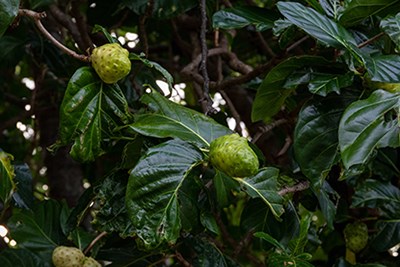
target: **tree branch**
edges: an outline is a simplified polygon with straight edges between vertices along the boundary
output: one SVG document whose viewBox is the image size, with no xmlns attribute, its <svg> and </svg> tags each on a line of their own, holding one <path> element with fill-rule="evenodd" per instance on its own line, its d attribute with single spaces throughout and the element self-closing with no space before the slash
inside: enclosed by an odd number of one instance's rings
<svg viewBox="0 0 400 267">
<path fill-rule="evenodd" d="M 74 51 L 68 48 L 61 43 L 50 34 L 46 29 L 41 22 L 41 19 L 46 18 L 46 13 L 44 12 L 39 13 L 31 10 L 24 9 L 20 9 L 19 11 L 19 15 L 21 16 L 25 16 L 29 17 L 33 19 L 35 24 L 41 33 L 57 47 L 68 55 L 85 62 L 90 62 L 90 57 L 88 56 L 78 54 Z"/>
<path fill-rule="evenodd" d="M 286 187 L 282 189 L 277 193 L 282 196 L 288 194 L 288 193 L 292 193 L 306 190 L 307 189 L 311 186 L 310 185 L 309 181 L 302 181 L 297 184 L 293 186 L 289 187 Z"/>
<path fill-rule="evenodd" d="M 206 39 L 207 23 L 206 4 L 206 0 L 200 0 L 201 22 L 200 38 L 201 44 L 201 60 L 200 69 L 202 73 L 203 79 L 203 99 L 200 99 L 200 101 L 204 101 L 207 103 L 207 107 L 206 114 L 215 113 L 216 111 L 212 106 L 213 102 L 209 94 L 209 88 L 210 80 L 208 75 L 207 66 L 207 61 L 208 53 Z"/>
</svg>

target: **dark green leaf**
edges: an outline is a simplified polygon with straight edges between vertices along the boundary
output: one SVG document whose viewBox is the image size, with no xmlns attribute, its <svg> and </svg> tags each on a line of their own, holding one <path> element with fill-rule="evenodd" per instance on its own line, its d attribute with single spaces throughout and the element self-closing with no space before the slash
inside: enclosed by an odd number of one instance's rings
<svg viewBox="0 0 400 267">
<path fill-rule="evenodd" d="M 26 249 L 17 249 L 7 248 L 0 253 L 0 258 L 1 266 L 4 267 L 51 267 L 50 263 L 43 260 L 38 257 L 33 253 Z"/>
<path fill-rule="evenodd" d="M 36 8 L 47 6 L 55 2 L 55 0 L 29 0 L 31 9 L 38 9 Z"/>
<path fill-rule="evenodd" d="M 231 29 L 242 28 L 249 25 L 253 25 L 258 31 L 262 31 L 273 28 L 274 22 L 277 18 L 276 14 L 273 13 L 266 9 L 256 7 L 246 6 L 240 6 L 236 7 L 228 8 L 215 12 L 212 19 L 214 28 Z"/>
<path fill-rule="evenodd" d="M 372 61 L 366 65 L 367 69 L 372 81 L 384 82 L 391 83 L 400 83 L 400 68 L 399 64 L 400 60 L 400 55 L 385 55 L 383 56 L 373 57 L 368 60 Z"/>
<path fill-rule="evenodd" d="M 390 16 L 385 18 L 380 21 L 380 26 L 383 31 L 387 34 L 396 45 L 397 49 L 399 49 L 400 47 L 400 13 L 397 14 L 393 16 Z"/>
<path fill-rule="evenodd" d="M 181 223 L 179 203 L 180 199 L 178 193 L 185 179 L 194 179 L 191 175 L 191 170 L 203 160 L 203 154 L 195 147 L 189 143 L 174 139 L 149 149 L 136 166 L 130 173 L 129 181 L 127 186 L 126 201 L 128 213 L 133 224 L 136 229 L 136 233 L 142 240 L 147 248 L 155 247 L 164 242 L 174 243 L 179 235 L 181 227 Z"/>
<path fill-rule="evenodd" d="M 129 218 L 124 200 L 128 178 L 126 171 L 120 171 L 118 172 L 114 172 L 106 177 L 102 183 L 95 187 L 96 195 L 96 200 L 101 203 L 93 222 L 96 227 L 96 229 L 110 233 L 114 232 L 119 233 L 122 237 L 133 236 L 135 230 L 132 223 Z"/>
<path fill-rule="evenodd" d="M 262 83 L 259 87 L 252 108 L 252 120 L 255 121 L 267 119 L 275 115 L 284 105 L 284 103 L 288 96 L 292 94 L 298 84 L 299 83 L 288 83 L 292 85 L 289 88 L 287 81 L 293 73 L 295 71 L 303 68 L 307 66 L 321 66 L 325 67 L 333 64 L 321 57 L 305 56 L 301 56 L 299 57 L 292 57 L 281 63 L 272 69 L 264 79 Z"/>
<path fill-rule="evenodd" d="M 283 251 L 286 251 L 286 248 L 277 240 L 267 233 L 261 232 L 258 232 L 254 233 L 254 236 L 262 239 L 266 241 L 272 245 L 276 248 L 277 248 Z"/>
<path fill-rule="evenodd" d="M 101 32 L 103 33 L 109 43 L 119 43 L 119 42 L 116 38 L 112 37 L 110 33 L 103 27 L 99 25 L 96 24 L 93 28 L 92 31 L 92 33 Z"/>
<path fill-rule="evenodd" d="M 194 251 L 196 256 L 192 263 L 194 267 L 214 266 L 217 267 L 228 267 L 227 263 L 222 252 L 212 243 L 207 240 L 198 238 L 190 238 L 185 245 L 192 247 Z"/>
<path fill-rule="evenodd" d="M 341 4 L 340 0 L 320 0 L 321 7 L 322 7 L 326 14 L 330 17 L 335 19 L 336 20 L 343 8 Z"/>
<path fill-rule="evenodd" d="M 110 139 L 115 135 L 114 131 L 116 127 L 128 122 L 129 118 L 128 106 L 125 98 L 121 90 L 117 84 L 112 85 L 103 83 L 91 67 L 82 67 L 76 71 L 70 80 L 60 110 L 60 136 L 62 144 L 67 144 L 72 141 L 74 142 L 71 151 L 71 155 L 76 159 L 82 161 L 91 161 L 100 155 L 104 153 L 102 146 L 106 139 Z"/>
<path fill-rule="evenodd" d="M 141 134 L 160 138 L 164 138 L 168 137 L 177 138 L 187 141 L 193 142 L 200 147 L 207 147 L 212 140 L 220 136 L 232 133 L 232 131 L 203 114 L 170 101 L 163 96 L 153 90 L 152 92 L 143 96 L 142 100 L 155 113 L 142 115 L 137 117 L 134 123 L 128 126 Z"/>
<path fill-rule="evenodd" d="M 329 93 L 334 92 L 340 95 L 340 89 L 352 85 L 354 76 L 351 72 L 343 75 L 323 74 L 314 74 L 310 81 L 308 87 L 310 92 L 324 97 L 328 95 Z"/>
<path fill-rule="evenodd" d="M 368 99 L 356 101 L 349 106 L 345 111 L 339 125 L 339 144 L 343 163 L 346 168 L 350 168 L 354 165 L 365 164 L 374 153 L 375 149 L 383 147 L 396 147 L 400 146 L 400 139 L 399 117 L 398 117 L 400 102 L 400 94 L 394 94 L 381 90 L 377 90 L 372 93 Z"/>
<path fill-rule="evenodd" d="M 234 180 L 233 179 L 222 172 L 217 170 L 213 180 L 216 196 L 216 201 L 219 207 L 225 207 L 231 204 L 232 198 L 232 191 L 238 191 L 239 187 L 239 184 Z"/>
<path fill-rule="evenodd" d="M 290 241 L 288 247 L 290 250 L 290 255 L 293 256 L 297 256 L 303 253 L 308 240 L 308 233 L 310 225 L 311 220 L 311 216 L 307 216 L 303 218 L 302 217 L 300 224 L 300 228 L 299 235 L 295 238 Z"/>
<path fill-rule="evenodd" d="M 22 165 L 15 165 L 14 167 L 15 175 L 15 179 L 17 190 L 13 195 L 13 199 L 17 207 L 28 209 L 32 208 L 33 202 L 34 202 L 33 193 L 32 175 L 31 175 L 29 167 L 26 163 Z"/>
<path fill-rule="evenodd" d="M 376 250 L 380 252 L 384 252 L 391 248 L 400 243 L 400 216 L 397 216 L 397 220 L 379 220 L 376 225 L 377 233 L 373 237 L 372 241 L 370 242 L 372 247 Z"/>
<path fill-rule="evenodd" d="M 32 210 L 14 210 L 14 213 L 7 224 L 9 228 L 11 237 L 16 240 L 19 247 L 27 249 L 31 251 L 47 262 L 51 262 L 51 257 L 53 249 L 64 242 L 65 240 L 60 223 L 60 218 L 62 214 L 67 207 L 53 200 L 49 200 L 38 203 L 34 206 Z"/>
<path fill-rule="evenodd" d="M 309 34 L 327 45 L 338 48 L 351 48 L 358 45 L 350 33 L 342 26 L 311 8 L 308 8 L 299 3 L 291 2 L 278 2 L 277 5 L 279 10 L 285 17 L 287 19 L 300 28 Z"/>
<path fill-rule="evenodd" d="M 254 198 L 261 198 L 269 207 L 274 215 L 278 218 L 281 216 L 284 211 L 283 206 L 283 198 L 277 193 L 278 191 L 277 180 L 279 176 L 279 169 L 270 167 L 261 169 L 256 175 L 244 179 L 238 178 L 233 178 L 241 184 L 248 195 Z"/>
<path fill-rule="evenodd" d="M 152 68 L 153 68 L 159 72 L 165 79 L 167 83 L 169 86 L 170 90 L 174 90 L 172 85 L 174 81 L 174 80 L 171 74 L 163 67 L 158 63 L 153 61 L 151 61 L 146 58 L 145 59 L 145 55 L 138 55 L 134 53 L 130 53 L 129 55 L 129 59 L 134 60 L 139 60 L 144 63 L 147 67 Z"/>
<path fill-rule="evenodd" d="M 341 24 L 348 26 L 357 24 L 361 22 L 365 19 L 376 14 L 380 14 L 384 16 L 388 12 L 393 12 L 394 10 L 398 10 L 399 6 L 398 7 L 399 1 L 397 0 L 359 0 L 355 1 L 350 1 L 348 5 L 344 7 L 344 9 L 339 19 Z"/>
<path fill-rule="evenodd" d="M 263 232 L 269 234 L 281 244 L 287 246 L 289 242 L 297 236 L 299 232 L 299 219 L 294 206 L 292 202 L 289 202 L 285 208 L 285 211 L 281 217 L 282 221 L 278 222 L 266 204 L 259 198 L 257 199 L 251 199 L 246 205 L 242 213 L 240 223 L 241 221 L 241 228 L 246 232 Z M 253 244 L 259 243 L 258 239 L 254 239 Z"/>
<path fill-rule="evenodd" d="M 179 0 L 164 0 L 162 1 L 153 1 L 153 7 L 150 11 L 151 16 L 162 19 L 170 18 L 178 14 L 183 13 L 195 7 L 199 3 L 194 0 L 187 0 L 183 1 Z M 149 13 L 148 8 L 148 0 L 123 0 L 123 4 L 134 12 L 139 15 L 143 15 Z"/>
<path fill-rule="evenodd" d="M 338 132 L 339 122 L 343 112 L 350 101 L 355 98 L 342 96 L 334 96 L 323 99 L 315 99 L 305 104 L 300 112 L 296 126 L 294 136 L 294 151 L 296 159 L 304 175 L 314 183 L 320 183 L 326 176 L 333 165 L 337 162 L 339 154 L 338 147 Z"/>
<path fill-rule="evenodd" d="M 24 44 L 26 44 L 26 39 L 21 39 L 13 36 L 9 36 L 7 35 L 0 38 L 0 63 L 2 66 L 13 67 L 17 64 L 19 60 L 21 60 L 24 54 Z"/>
<path fill-rule="evenodd" d="M 0 200 L 4 203 L 8 203 L 8 202 L 11 198 L 13 193 L 16 188 L 16 186 L 14 180 L 15 175 L 14 170 L 14 168 L 11 162 L 13 160 L 13 156 L 1 150 L 0 151 Z"/>
<path fill-rule="evenodd" d="M 0 0 L 0 37 L 2 36 L 17 15 L 18 13 L 19 5 L 20 1 L 18 0 Z"/>
<path fill-rule="evenodd" d="M 353 197 L 352 204 L 355 208 L 356 207 L 364 206 L 372 208 L 378 208 L 384 211 L 386 218 L 391 219 L 400 219 L 400 189 L 387 182 L 383 182 L 375 180 L 366 180 L 358 187 Z"/>
<path fill-rule="evenodd" d="M 330 196 L 335 197 L 337 197 L 335 192 L 326 181 L 322 186 L 313 186 L 312 189 L 314 193 L 318 200 L 319 205 L 322 213 L 323 214 L 329 228 L 333 230 L 333 224 L 336 214 L 337 208 L 335 204 L 331 199 Z"/>
</svg>

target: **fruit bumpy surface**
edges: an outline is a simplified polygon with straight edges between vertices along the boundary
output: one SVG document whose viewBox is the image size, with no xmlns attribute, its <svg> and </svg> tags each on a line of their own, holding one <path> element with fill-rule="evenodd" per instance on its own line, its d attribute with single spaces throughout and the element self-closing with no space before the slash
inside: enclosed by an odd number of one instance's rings
<svg viewBox="0 0 400 267">
<path fill-rule="evenodd" d="M 57 246 L 53 251 L 52 256 L 52 260 L 55 267 L 82 267 L 83 261 L 84 263 L 85 256 L 82 251 L 77 248 L 73 247 L 61 246 Z"/>
<path fill-rule="evenodd" d="M 221 136 L 211 142 L 210 146 L 210 150 L 209 157 L 211 164 L 217 169 L 225 173 L 230 176 L 235 177 L 245 177 L 254 175 L 258 171 L 259 163 L 257 156 L 248 144 L 248 142 L 246 138 L 239 136 L 239 134 L 231 134 L 229 135 Z"/>
<path fill-rule="evenodd" d="M 82 267 L 101 267 L 101 264 L 94 259 L 90 257 L 85 257 Z"/>
<path fill-rule="evenodd" d="M 96 72 L 103 81 L 108 84 L 112 84 L 115 83 L 123 78 L 128 75 L 131 69 L 131 63 L 129 59 L 129 52 L 118 44 L 116 43 L 111 43 L 95 48 L 92 53 L 91 58 L 92 65 Z"/>
<path fill-rule="evenodd" d="M 356 222 L 348 224 L 347 224 L 343 232 L 345 238 L 346 246 L 347 248 L 356 253 L 360 252 L 363 248 L 364 249 L 368 242 L 368 229 L 366 224 L 361 222 Z"/>
</svg>

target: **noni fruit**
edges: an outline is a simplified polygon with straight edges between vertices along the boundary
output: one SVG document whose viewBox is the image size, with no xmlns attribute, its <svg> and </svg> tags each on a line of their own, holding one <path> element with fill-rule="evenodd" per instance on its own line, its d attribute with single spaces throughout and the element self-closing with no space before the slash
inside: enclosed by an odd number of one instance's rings
<svg viewBox="0 0 400 267">
<path fill-rule="evenodd" d="M 211 142 L 210 146 L 209 159 L 211 164 L 217 169 L 225 173 L 230 176 L 235 177 L 245 177 L 253 175 L 258 171 L 259 165 L 258 157 L 249 145 L 247 139 L 238 135 L 236 132 L 235 134 L 225 135 L 217 138 Z"/>
<path fill-rule="evenodd" d="M 101 267 L 101 264 L 94 259 L 90 257 L 85 257 L 82 267 Z"/>
<path fill-rule="evenodd" d="M 91 58 L 92 65 L 95 70 L 99 76 L 105 83 L 110 84 L 115 83 L 123 78 L 128 75 L 131 69 L 131 63 L 129 59 L 129 52 L 118 44 L 116 43 L 111 43 L 100 46 L 94 49 L 92 53 Z"/>
<path fill-rule="evenodd" d="M 344 236 L 346 245 L 346 247 L 355 253 L 357 253 L 364 249 L 368 242 L 368 229 L 366 224 L 362 222 L 353 222 L 355 223 L 350 223 L 346 225 L 343 231 Z"/>
<path fill-rule="evenodd" d="M 53 251 L 52 256 L 52 260 L 55 267 L 82 267 L 83 261 L 84 263 L 85 256 L 82 251 L 77 248 L 73 247 L 61 246 L 57 246 Z"/>
</svg>

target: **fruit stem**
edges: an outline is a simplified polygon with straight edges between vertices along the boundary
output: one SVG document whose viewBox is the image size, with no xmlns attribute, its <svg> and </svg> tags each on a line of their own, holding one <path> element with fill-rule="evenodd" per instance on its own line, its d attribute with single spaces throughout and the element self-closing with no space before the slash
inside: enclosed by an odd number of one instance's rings
<svg viewBox="0 0 400 267">
<path fill-rule="evenodd" d="M 103 231 L 105 232 L 102 232 L 93 239 L 91 243 L 87 246 L 83 252 L 86 256 L 87 254 L 94 246 L 100 239 L 106 235 L 107 235 L 107 232 Z"/>
</svg>

